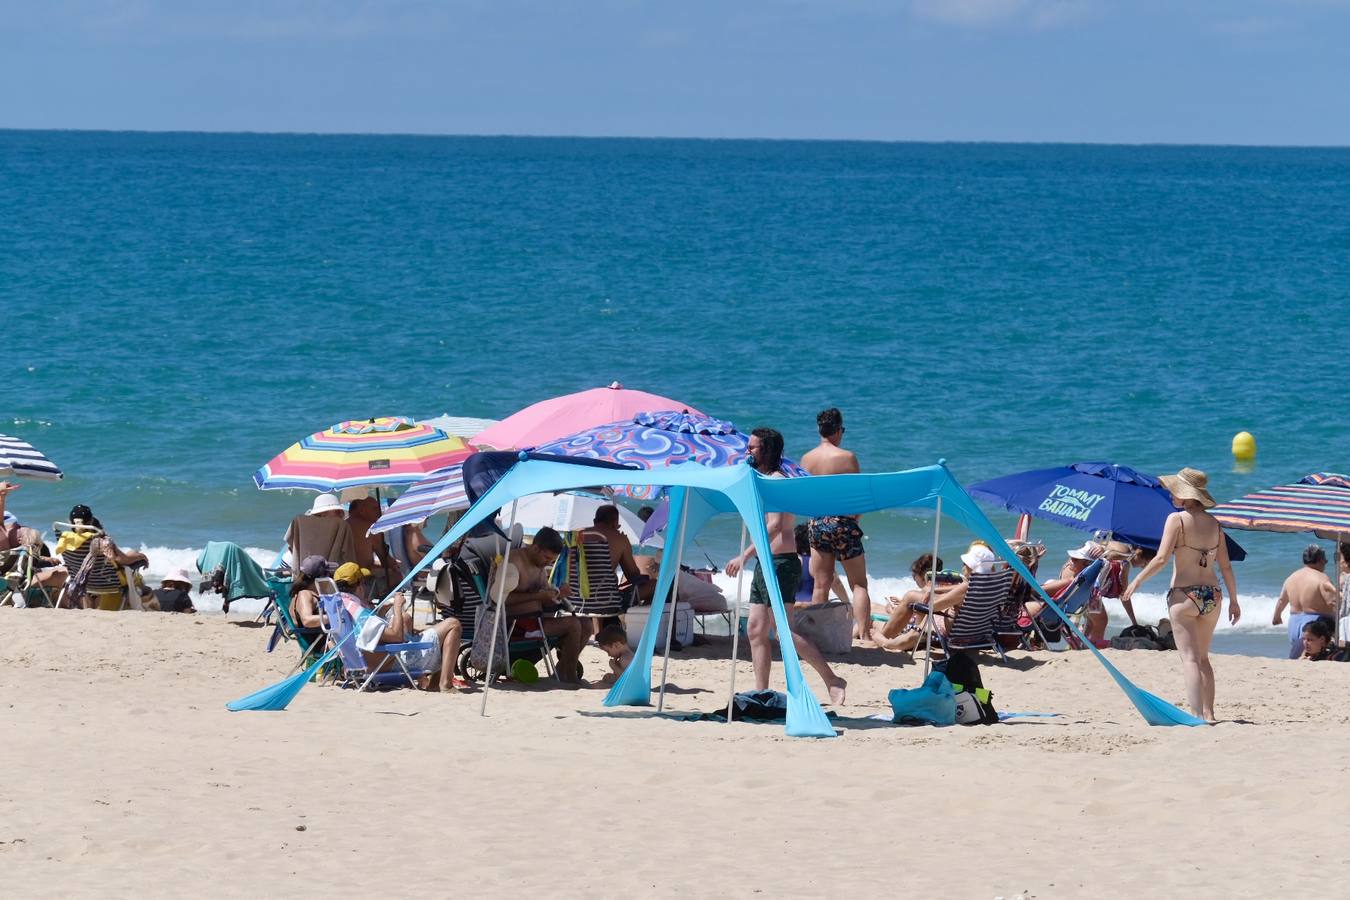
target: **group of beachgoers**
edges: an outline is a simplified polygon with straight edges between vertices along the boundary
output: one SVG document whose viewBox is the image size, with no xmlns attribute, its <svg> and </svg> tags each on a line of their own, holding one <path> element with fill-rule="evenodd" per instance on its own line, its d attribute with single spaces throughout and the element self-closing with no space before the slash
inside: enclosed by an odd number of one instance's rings
<svg viewBox="0 0 1350 900">
<path fill-rule="evenodd" d="M 651 603 L 660 555 L 636 555 L 614 505 L 599 506 L 591 526 L 568 534 L 542 527 L 527 544 L 513 548 L 502 534 L 482 534 L 459 541 L 443 558 L 451 587 L 435 598 L 439 621 L 420 630 L 414 626 L 414 592 L 388 595 L 432 548 L 420 522 L 386 535 L 371 531 L 382 510 L 377 499 L 362 496 L 344 505 L 336 494 L 320 494 L 286 531 L 289 596 L 281 598 L 294 636 L 309 650 L 324 646 L 319 582 L 330 578 L 353 618 L 364 623 L 357 642 L 372 668 L 387 663 L 380 644 L 414 644 L 423 687 L 450 693 L 471 687 L 458 669 L 462 646 L 477 635 L 480 610 L 494 613 L 500 596 L 511 639 L 537 637 L 557 654 L 556 677 L 561 684 L 581 684 L 580 650 L 592 639 L 608 656 L 608 671 L 598 683 L 611 685 L 632 658 L 622 617 L 629 608 Z M 829 604 L 832 595 L 848 605 L 855 643 L 911 654 L 947 628 L 987 575 L 1002 565 L 993 549 L 978 540 L 960 555 L 960 571 L 949 571 L 929 552 L 912 561 L 913 591 L 875 603 L 870 595 L 862 526 L 855 515 L 827 515 L 798 524 L 791 513 L 775 512 L 765 515 L 771 560 L 758 560 L 753 544 L 725 563 L 731 577 L 754 565 L 745 626 L 756 690 L 769 688 L 775 628 L 767 579 L 771 574 L 787 604 L 796 654 L 822 678 L 832 704 L 844 704 L 847 686 L 812 639 L 798 630 L 796 612 Z M 1118 601 L 1134 629 L 1139 627 L 1131 597 L 1170 562 L 1173 567 L 1165 629 L 1180 658 L 1189 705 L 1197 716 L 1214 722 L 1215 684 L 1209 649 L 1221 615 L 1236 625 L 1242 613 L 1223 528 L 1207 510 L 1215 504 L 1202 471 L 1185 468 L 1160 478 L 1178 510 L 1168 516 L 1156 551 L 1097 537 L 1071 550 L 1059 572 L 1034 587 L 1013 573 L 999 612 L 1027 648 L 1041 645 L 1061 625 L 1041 597 L 1066 591 L 1095 560 L 1103 560 L 1103 572 L 1082 612 L 1086 640 L 1104 646 L 1108 618 L 1104 600 Z M 18 485 L 0 481 L 0 552 L 13 571 L 17 552 L 28 568 L 28 586 L 54 598 L 50 605 L 115 610 L 130 606 L 192 613 L 190 573 L 172 571 L 153 592 L 133 573 L 148 562 L 143 553 L 122 551 L 86 505 L 74 506 L 53 550 L 5 510 L 5 499 Z M 1335 621 L 1343 596 L 1350 595 L 1350 542 L 1338 546 L 1339 587 L 1327 573 L 1327 553 L 1313 543 L 1283 586 L 1272 624 L 1280 625 L 1287 611 L 1291 658 L 1323 660 L 1347 657 L 1335 641 Z M 844 446 L 843 413 L 832 407 L 817 415 L 818 444 L 801 458 L 801 466 L 815 476 L 860 473 L 858 457 Z M 784 438 L 778 430 L 755 428 L 748 438 L 748 463 L 766 478 L 783 478 Z M 708 582 L 681 571 L 676 595 L 699 611 L 699 594 L 721 594 Z M 1046 551 L 1040 542 L 1013 540 L 1009 545 L 1034 576 Z M 216 589 L 231 598 L 222 566 L 214 572 Z"/>
</svg>

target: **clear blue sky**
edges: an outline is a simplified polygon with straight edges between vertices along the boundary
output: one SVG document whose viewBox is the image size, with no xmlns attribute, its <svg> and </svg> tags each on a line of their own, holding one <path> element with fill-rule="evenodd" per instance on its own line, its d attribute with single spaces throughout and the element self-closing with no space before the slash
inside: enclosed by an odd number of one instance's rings
<svg viewBox="0 0 1350 900">
<path fill-rule="evenodd" d="M 196 0 L 0 0 L 0 127 L 169 130 L 366 132 L 1280 144 L 1350 144 L 1350 0 L 655 0 L 237 0 L 231 3 Z"/>
</svg>

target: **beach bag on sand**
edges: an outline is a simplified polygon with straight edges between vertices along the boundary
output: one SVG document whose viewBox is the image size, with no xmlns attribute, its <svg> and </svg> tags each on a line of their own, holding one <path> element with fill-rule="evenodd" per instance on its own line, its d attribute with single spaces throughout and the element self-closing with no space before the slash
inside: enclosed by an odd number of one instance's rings
<svg viewBox="0 0 1350 900">
<path fill-rule="evenodd" d="M 798 605 L 793 612 L 792 630 L 813 643 L 822 653 L 835 655 L 846 654 L 851 651 L 854 622 L 851 605 L 840 600 L 818 605 Z"/>
<path fill-rule="evenodd" d="M 957 724 L 955 692 L 946 675 L 939 671 L 932 671 L 920 688 L 891 690 L 887 697 L 893 712 L 893 722 L 898 724 L 947 726 Z"/>
<path fill-rule="evenodd" d="M 963 725 L 994 724 L 999 721 L 998 715 L 992 703 L 992 693 L 984 688 L 963 689 L 963 685 L 952 685 L 955 692 L 956 714 L 956 722 Z"/>
<path fill-rule="evenodd" d="M 1109 642 L 1112 649 L 1129 650 L 1162 650 L 1164 646 L 1160 643 L 1158 633 L 1152 626 L 1144 625 L 1134 625 L 1124 629 Z"/>
<path fill-rule="evenodd" d="M 485 603 L 480 605 L 476 615 L 474 637 L 470 653 L 470 664 L 477 672 L 487 672 L 494 624 L 493 619 L 496 614 L 496 607 Z M 502 623 L 499 629 L 496 650 L 492 654 L 492 675 L 501 675 L 506 673 L 508 664 L 508 639 L 511 628 L 510 624 Z"/>
<path fill-rule="evenodd" d="M 783 693 L 771 690 L 756 690 L 737 693 L 733 699 L 734 711 L 734 718 L 738 720 L 781 721 L 785 719 L 787 714 L 787 696 Z M 716 711 L 713 716 L 725 719 L 728 712 L 727 707 Z"/>
</svg>

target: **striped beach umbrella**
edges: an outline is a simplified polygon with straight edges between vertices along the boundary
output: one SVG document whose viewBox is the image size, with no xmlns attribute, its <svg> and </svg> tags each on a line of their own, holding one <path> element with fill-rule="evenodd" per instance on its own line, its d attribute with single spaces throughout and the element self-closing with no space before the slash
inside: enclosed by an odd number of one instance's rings
<svg viewBox="0 0 1350 900">
<path fill-rule="evenodd" d="M 62 479 L 63 473 L 58 467 L 26 441 L 0 433 L 0 477 L 15 476 L 55 481 Z"/>
<path fill-rule="evenodd" d="M 1280 532 L 1312 532 L 1324 539 L 1344 538 L 1350 536 L 1350 476 L 1336 473 L 1313 473 L 1294 483 L 1270 487 L 1214 507 L 1209 511 L 1225 526 L 1248 530 Z"/>
<path fill-rule="evenodd" d="M 381 417 L 365 420 L 346 421 L 311 435 L 292 445 L 253 474 L 254 481 L 260 489 L 299 489 L 336 492 L 347 488 L 400 486 L 414 483 L 433 471 L 461 462 L 473 452 L 463 439 L 448 435 L 439 429 L 402 417 Z"/>
<path fill-rule="evenodd" d="M 440 512 L 467 509 L 471 506 L 464 484 L 461 463 L 437 470 L 411 486 L 391 505 L 370 529 L 371 534 L 384 532 L 426 519 Z"/>
</svg>

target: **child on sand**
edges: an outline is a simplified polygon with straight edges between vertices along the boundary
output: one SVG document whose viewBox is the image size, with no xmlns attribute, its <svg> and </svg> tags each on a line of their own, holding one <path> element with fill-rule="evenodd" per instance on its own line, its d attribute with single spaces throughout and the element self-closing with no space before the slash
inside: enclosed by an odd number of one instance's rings
<svg viewBox="0 0 1350 900">
<path fill-rule="evenodd" d="M 1303 627 L 1301 633 L 1303 651 L 1301 659 L 1309 661 L 1325 661 L 1331 659 L 1336 649 L 1333 640 L 1333 629 L 1330 621 L 1324 618 L 1319 618 L 1308 622 Z"/>
<path fill-rule="evenodd" d="M 596 635 L 596 643 L 609 657 L 610 672 L 601 679 L 600 684 L 609 685 L 616 683 L 619 677 L 633 660 L 633 654 L 627 645 L 625 629 L 616 625 L 608 625 Z"/>
</svg>

